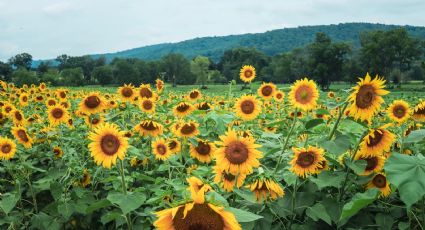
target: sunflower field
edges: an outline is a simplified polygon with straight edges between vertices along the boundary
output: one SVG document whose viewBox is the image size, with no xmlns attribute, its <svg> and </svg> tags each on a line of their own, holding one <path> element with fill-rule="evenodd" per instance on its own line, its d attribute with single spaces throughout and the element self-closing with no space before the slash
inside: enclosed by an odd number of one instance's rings
<svg viewBox="0 0 425 230">
<path fill-rule="evenodd" d="M 425 225 L 425 114 L 424 94 L 398 97 L 388 91 L 383 78 L 366 75 L 351 89 L 328 92 L 321 92 L 314 81 L 305 78 L 297 81 L 289 87 L 279 87 L 272 83 L 263 83 L 259 88 L 250 86 L 256 75 L 254 66 L 242 66 L 239 76 L 248 90 L 241 91 L 232 84 L 224 85 L 221 93 L 214 94 L 196 89 L 185 93 L 174 91 L 158 79 L 155 85 L 143 84 L 139 86 L 123 85 L 111 93 L 101 89 L 91 91 L 69 88 L 50 88 L 45 84 L 17 87 L 12 83 L 0 82 L 0 229 L 156 229 L 163 230 L 316 229 L 424 229 Z"/>
</svg>

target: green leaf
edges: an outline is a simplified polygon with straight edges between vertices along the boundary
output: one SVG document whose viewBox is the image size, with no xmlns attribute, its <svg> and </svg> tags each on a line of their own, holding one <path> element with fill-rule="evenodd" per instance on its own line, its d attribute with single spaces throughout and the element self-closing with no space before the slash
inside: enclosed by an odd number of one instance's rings
<svg viewBox="0 0 425 230">
<path fill-rule="evenodd" d="M 118 205 L 121 210 L 122 210 L 123 214 L 126 214 L 136 209 L 142 205 L 146 199 L 145 195 L 141 193 L 129 193 L 125 195 L 121 193 L 112 192 L 108 194 L 107 199 L 112 203 Z"/>
<path fill-rule="evenodd" d="M 346 203 L 343 208 L 340 219 L 341 220 L 348 218 L 356 214 L 358 211 L 372 203 L 377 197 L 379 193 L 379 189 L 370 189 L 363 193 L 358 193 L 353 196 L 350 202 Z"/>
<path fill-rule="evenodd" d="M 253 193 L 250 191 L 246 190 L 234 189 L 233 192 L 234 192 L 241 197 L 247 201 L 251 202 L 252 203 L 256 203 L 255 197 Z"/>
<path fill-rule="evenodd" d="M 306 213 L 307 215 L 315 221 L 319 220 L 320 219 L 324 221 L 329 225 L 332 225 L 331 217 L 330 216 L 327 212 L 326 208 L 320 203 L 316 203 L 314 206 L 307 208 Z"/>
<path fill-rule="evenodd" d="M 215 203 L 215 204 L 217 203 L 222 205 L 223 206 L 229 206 L 228 202 L 227 201 L 223 196 L 218 193 L 214 191 L 210 191 L 207 195 L 207 200 L 211 202 L 211 203 Z"/>
<path fill-rule="evenodd" d="M 425 194 L 425 181 L 422 179 L 425 178 L 425 159 L 421 156 L 413 156 L 395 153 L 394 152 L 386 162 L 384 167 L 388 181 L 396 187 L 398 188 L 400 194 L 400 198 L 407 206 L 409 208 L 415 203 L 421 199 Z"/>
<path fill-rule="evenodd" d="M 62 186 L 61 184 L 57 182 L 54 182 L 50 184 L 50 192 L 53 197 L 56 201 L 60 199 L 62 194 Z"/>
<path fill-rule="evenodd" d="M 230 207 L 226 209 L 231 212 L 235 215 L 235 216 L 238 222 L 242 222 L 240 223 L 247 222 L 251 222 L 262 218 L 264 217 L 250 212 L 248 211 L 243 210 Z"/>
<path fill-rule="evenodd" d="M 335 139 L 336 140 L 326 141 L 318 144 L 320 145 L 328 152 L 336 155 L 340 155 L 344 153 L 350 148 L 351 144 L 350 139 L 348 136 L 344 135 L 337 135 Z"/>
<path fill-rule="evenodd" d="M 102 224 L 105 224 L 110 222 L 116 219 L 121 217 L 122 219 L 122 214 L 118 212 L 113 211 L 109 211 L 111 212 L 108 212 L 104 215 L 101 217 L 101 220 Z"/>
<path fill-rule="evenodd" d="M 97 201 L 89 206 L 87 207 L 86 212 L 89 213 L 90 213 L 97 210 L 107 207 L 111 205 L 111 202 L 109 200 L 105 199 L 100 199 L 102 200 Z"/>
<path fill-rule="evenodd" d="M 329 115 L 329 114 L 328 110 L 321 108 L 318 109 L 314 112 L 319 115 Z"/>
<path fill-rule="evenodd" d="M 404 141 L 404 143 L 415 143 L 419 142 L 423 140 L 425 140 L 425 129 L 420 129 L 422 130 L 416 130 L 411 132 Z"/>
<path fill-rule="evenodd" d="M 375 221 L 378 226 L 380 227 L 378 228 L 384 230 L 388 229 L 392 229 L 393 223 L 394 225 L 394 220 L 392 216 L 387 214 L 379 213 L 375 216 Z"/>
<path fill-rule="evenodd" d="M 319 125 L 324 123 L 324 120 L 322 119 L 311 119 L 313 120 L 309 120 L 305 125 L 305 129 L 307 130 L 315 127 Z"/>
<path fill-rule="evenodd" d="M 363 173 L 367 165 L 367 161 L 365 160 L 350 161 L 349 159 L 346 159 L 345 164 L 357 174 L 359 174 Z"/>
<path fill-rule="evenodd" d="M 331 171 L 323 171 L 322 173 L 318 174 L 317 178 L 313 177 L 310 177 L 310 180 L 317 185 L 319 190 L 320 190 L 326 187 L 332 187 L 339 188 L 341 187 L 341 183 L 343 182 L 345 178 L 345 174 Z"/>
<path fill-rule="evenodd" d="M 10 193 L 6 193 L 1 195 L 0 207 L 6 215 L 10 213 L 10 212 L 15 206 L 20 197 L 20 196 L 18 193 L 14 194 Z"/>
</svg>

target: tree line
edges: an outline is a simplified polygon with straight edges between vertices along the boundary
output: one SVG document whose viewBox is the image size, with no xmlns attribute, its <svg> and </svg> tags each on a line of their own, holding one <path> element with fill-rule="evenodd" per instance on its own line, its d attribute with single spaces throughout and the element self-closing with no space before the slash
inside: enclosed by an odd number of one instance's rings
<svg viewBox="0 0 425 230">
<path fill-rule="evenodd" d="M 78 56 L 61 55 L 57 57 L 53 63 L 48 61 L 40 63 L 36 68 L 32 68 L 32 55 L 24 53 L 13 56 L 6 62 L 0 62 L 0 79 L 7 81 L 11 81 L 18 85 L 45 82 L 54 86 L 114 85 L 128 84 L 153 83 L 155 79 L 160 78 L 174 85 L 181 84 L 198 84 L 204 87 L 208 84 L 226 83 L 232 80 L 239 81 L 239 71 L 242 65 L 252 65 L 257 69 L 258 81 L 281 83 L 290 83 L 302 77 L 307 76 L 316 80 L 323 89 L 329 88 L 330 84 L 337 81 L 354 82 L 361 76 L 368 72 L 373 75 L 377 74 L 396 84 L 410 80 L 425 80 L 425 41 L 410 36 L 404 28 L 385 31 L 372 31 L 360 33 L 360 49 L 354 49 L 352 45 L 344 42 L 333 42 L 326 33 L 317 33 L 314 40 L 306 46 L 273 56 L 268 56 L 254 48 L 244 47 L 227 50 L 218 62 L 214 62 L 206 57 L 198 56 L 190 60 L 178 53 L 171 53 L 156 61 L 148 61 L 132 58 L 116 58 L 108 63 L 104 57 Z"/>
</svg>

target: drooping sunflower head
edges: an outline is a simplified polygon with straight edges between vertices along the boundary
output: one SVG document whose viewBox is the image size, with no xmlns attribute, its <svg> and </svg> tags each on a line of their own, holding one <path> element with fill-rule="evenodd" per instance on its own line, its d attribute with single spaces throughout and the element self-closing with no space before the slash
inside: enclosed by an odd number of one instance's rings
<svg viewBox="0 0 425 230">
<path fill-rule="evenodd" d="M 390 125 L 388 124 L 375 129 L 371 129 L 367 135 L 365 136 L 360 144 L 360 154 L 367 157 L 370 156 L 382 155 L 384 152 L 388 152 L 390 149 L 395 139 L 395 135 L 388 130 L 386 128 Z"/>
<path fill-rule="evenodd" d="M 96 128 L 91 132 L 89 134 L 89 139 L 91 142 L 88 147 L 89 147 L 92 156 L 97 164 L 109 169 L 111 166 L 116 164 L 117 158 L 123 160 L 125 156 L 128 146 L 128 139 L 124 136 L 125 132 L 119 130 L 118 126 L 114 124 L 110 123 L 104 123 Z"/>
<path fill-rule="evenodd" d="M 368 182 L 366 186 L 368 189 L 373 188 L 378 188 L 380 191 L 380 196 L 378 197 L 387 197 L 391 194 L 391 190 L 390 185 L 386 178 L 386 175 L 383 173 L 377 173 L 373 178 L 372 180 Z"/>
<path fill-rule="evenodd" d="M 192 101 L 195 101 L 201 98 L 202 96 L 201 92 L 198 90 L 195 89 L 190 92 L 189 93 L 187 96 L 188 99 Z"/>
<path fill-rule="evenodd" d="M 261 108 L 262 104 L 261 101 L 256 100 L 255 96 L 246 95 L 245 96 L 241 96 L 236 102 L 234 107 L 236 115 L 239 117 L 244 120 L 252 120 L 256 118 L 261 112 Z"/>
<path fill-rule="evenodd" d="M 261 145 L 255 144 L 254 138 L 247 138 L 238 136 L 236 132 L 232 130 L 226 131 L 226 134 L 220 136 L 220 141 L 215 144 L 219 146 L 214 154 L 216 160 L 217 165 L 224 171 L 232 173 L 233 175 L 244 174 L 248 174 L 252 173 L 254 167 L 259 167 L 259 160 L 262 156 L 262 153 L 258 149 Z"/>
<path fill-rule="evenodd" d="M 212 190 L 211 186 L 209 184 L 205 184 L 203 181 L 196 177 L 193 176 L 186 179 L 189 185 L 187 189 L 188 190 L 190 191 L 192 200 L 195 202 L 193 203 L 201 204 L 205 202 L 205 193 Z"/>
<path fill-rule="evenodd" d="M 291 167 L 291 171 L 298 176 L 304 178 L 311 174 L 318 174 L 319 170 L 322 166 L 322 162 L 327 160 L 323 157 L 324 153 L 324 150 L 317 147 L 310 146 L 307 148 L 293 148 L 294 153 L 294 157 L 290 162 Z"/>
<path fill-rule="evenodd" d="M 245 65 L 241 68 L 240 73 L 240 79 L 244 82 L 248 83 L 253 81 L 255 79 L 256 75 L 256 71 L 254 67 L 250 65 Z"/>
<path fill-rule="evenodd" d="M 273 98 L 276 92 L 276 85 L 272 83 L 264 83 L 264 81 L 260 87 L 259 87 L 257 91 L 258 95 L 266 100 L 269 100 Z"/>
<path fill-rule="evenodd" d="M 284 101 L 285 93 L 279 90 L 277 90 L 274 96 L 274 98 L 277 102 L 281 102 Z"/>
<path fill-rule="evenodd" d="M 52 126 L 56 126 L 60 124 L 61 123 L 65 123 L 67 122 L 69 118 L 69 114 L 65 107 L 64 107 L 61 105 L 54 105 L 56 106 L 52 106 L 48 107 L 48 112 L 47 110 L 49 122 Z"/>
<path fill-rule="evenodd" d="M 195 108 L 192 104 L 185 102 L 180 102 L 173 108 L 173 112 L 176 116 L 183 117 L 188 115 L 194 111 L 195 109 Z"/>
<path fill-rule="evenodd" d="M 138 94 L 139 98 L 153 98 L 155 97 L 154 93 L 151 89 L 151 88 L 149 84 L 141 84 L 138 90 Z"/>
<path fill-rule="evenodd" d="M 0 137 L 0 159 L 3 160 L 7 160 L 12 159 L 16 152 L 16 145 L 14 141 L 13 143 L 13 140 L 6 138 Z"/>
<path fill-rule="evenodd" d="M 93 92 L 95 93 L 91 93 L 84 97 L 80 103 L 80 110 L 83 112 L 90 114 L 95 114 L 102 111 L 106 106 L 106 104 L 105 99 L 97 92 Z"/>
<path fill-rule="evenodd" d="M 225 191 L 229 192 L 233 191 L 234 187 L 240 188 L 243 184 L 246 178 L 246 174 L 239 174 L 235 175 L 229 172 L 224 171 L 217 165 L 213 167 L 215 175 L 214 179 L 214 183 L 218 184 L 222 187 L 223 187 Z"/>
<path fill-rule="evenodd" d="M 154 121 L 150 120 L 143 120 L 145 121 L 141 121 L 137 126 L 136 124 L 135 130 L 139 132 L 141 136 L 150 136 L 155 137 L 162 134 L 163 132 L 163 126 L 160 124 Z"/>
<path fill-rule="evenodd" d="M 31 137 L 28 134 L 25 128 L 21 126 L 16 126 L 12 127 L 12 133 L 16 140 L 26 148 L 31 148 L 32 146 L 33 141 Z"/>
<path fill-rule="evenodd" d="M 165 161 L 166 160 L 170 157 L 172 153 L 169 147 L 167 142 L 163 139 L 161 138 L 159 138 L 152 142 L 153 155 L 154 154 L 156 159 L 159 160 Z"/>
<path fill-rule="evenodd" d="M 121 99 L 121 101 L 126 102 L 132 102 L 136 96 L 136 93 L 132 84 L 124 84 L 124 86 L 119 87 L 117 91 L 117 92 Z"/>
<path fill-rule="evenodd" d="M 261 202 L 269 199 L 271 200 L 275 200 L 278 198 L 283 197 L 285 193 L 284 192 L 282 188 L 277 182 L 272 179 L 263 178 L 259 178 L 254 181 L 250 184 L 248 186 L 251 191 L 255 194 L 257 202 Z"/>
<path fill-rule="evenodd" d="M 180 124 L 178 129 L 176 135 L 180 137 L 193 137 L 199 134 L 199 128 L 198 130 L 199 125 L 197 122 L 193 121 L 188 121 L 190 122 L 185 122 Z"/>
<path fill-rule="evenodd" d="M 385 80 L 377 76 L 372 80 L 368 73 L 365 78 L 360 80 L 357 85 L 358 86 L 353 87 L 354 92 L 348 97 L 348 100 L 351 101 L 351 106 L 349 106 L 350 115 L 357 119 L 364 121 L 369 120 L 380 110 L 381 105 L 384 101 L 382 96 L 388 94 L 389 92 L 383 89 L 385 86 Z"/>
<path fill-rule="evenodd" d="M 288 98 L 292 106 L 299 109 L 304 110 L 304 111 L 314 109 L 317 105 L 317 101 L 319 97 L 319 91 L 318 91 L 316 83 L 312 80 L 308 80 L 307 78 L 303 78 L 305 79 L 297 80 L 291 87 L 291 89 L 288 95 Z"/>
<path fill-rule="evenodd" d="M 387 113 L 391 120 L 400 124 L 407 120 L 410 116 L 410 112 L 409 105 L 406 101 L 402 100 L 396 100 L 388 107 L 387 112 Z"/>
<path fill-rule="evenodd" d="M 420 122 L 424 122 L 425 120 L 425 101 L 421 101 L 421 102 L 417 104 L 413 110 L 412 118 L 416 121 Z"/>
<path fill-rule="evenodd" d="M 143 112 L 150 113 L 154 113 L 156 108 L 155 103 L 152 98 L 141 98 L 139 101 L 139 107 Z"/>
<path fill-rule="evenodd" d="M 201 140 L 199 140 L 196 145 L 191 144 L 190 147 L 190 156 L 200 161 L 200 162 L 207 163 L 211 162 L 213 155 L 213 154 L 215 150 L 215 146 L 211 143 L 207 141 Z"/>
</svg>

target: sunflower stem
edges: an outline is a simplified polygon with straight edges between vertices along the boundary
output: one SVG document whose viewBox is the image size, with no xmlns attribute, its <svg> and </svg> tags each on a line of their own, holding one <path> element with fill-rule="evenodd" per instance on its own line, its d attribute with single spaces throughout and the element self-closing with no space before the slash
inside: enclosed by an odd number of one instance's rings
<svg viewBox="0 0 425 230">
<path fill-rule="evenodd" d="M 298 179 L 296 179 L 293 186 L 293 189 L 291 201 L 291 211 L 293 215 L 293 216 L 290 222 L 290 226 L 291 226 L 293 222 L 296 218 L 295 207 L 296 195 L 297 187 L 297 183 Z"/>
<path fill-rule="evenodd" d="M 334 135 L 339 124 L 343 114 L 344 114 L 345 111 L 348 105 L 348 102 L 346 102 L 345 101 L 344 106 L 339 112 L 339 114 L 337 120 L 334 125 L 332 130 L 331 131 L 329 135 L 328 140 L 331 140 Z"/>
<path fill-rule="evenodd" d="M 291 126 L 290 130 L 287 135 L 284 143 L 282 147 L 282 154 L 279 156 L 278 161 L 274 170 L 273 173 L 274 174 L 276 173 L 283 159 L 283 154 L 285 150 L 286 149 L 289 142 L 289 139 L 294 129 L 296 123 L 297 117 L 297 110 L 295 110 L 293 121 Z"/>
<path fill-rule="evenodd" d="M 124 195 L 127 195 L 127 191 L 125 181 L 125 174 L 123 160 L 119 160 L 120 164 L 119 170 L 121 175 L 122 189 Z M 132 222 L 130 213 L 127 213 L 125 217 L 127 224 L 129 230 L 133 229 L 132 228 Z"/>
</svg>

